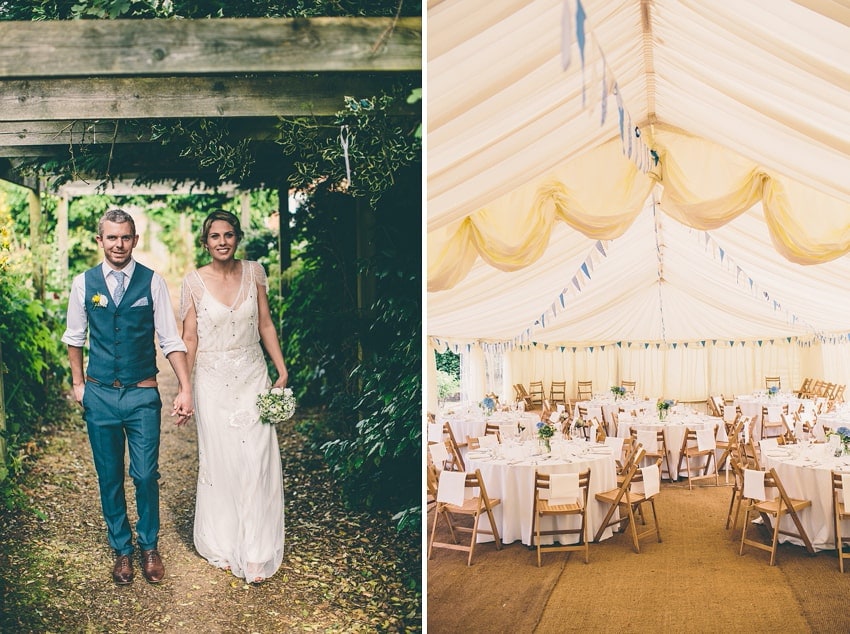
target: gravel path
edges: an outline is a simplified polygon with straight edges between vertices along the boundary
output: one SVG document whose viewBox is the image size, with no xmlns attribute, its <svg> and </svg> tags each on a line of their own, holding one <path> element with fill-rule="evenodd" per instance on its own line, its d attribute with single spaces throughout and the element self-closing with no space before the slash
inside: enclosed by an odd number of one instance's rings
<svg viewBox="0 0 850 634">
<path fill-rule="evenodd" d="M 420 536 L 400 537 L 387 517 L 347 512 L 321 458 L 308 449 L 291 421 L 278 430 L 283 465 L 286 502 L 286 552 L 282 567 L 273 578 L 256 587 L 209 565 L 197 555 L 191 543 L 197 463 L 194 423 L 178 429 L 167 415 L 176 390 L 176 381 L 166 361 L 161 359 L 160 384 L 164 405 L 161 453 L 161 519 L 160 548 L 167 570 L 165 581 L 157 585 L 146 584 L 136 564 L 136 582 L 119 588 L 111 582 L 112 555 L 108 547 L 88 440 L 78 410 L 71 424 L 46 433 L 39 446 L 31 445 L 31 467 L 23 485 L 33 512 L 0 512 L 0 632 L 107 632 L 111 634 L 162 632 L 251 633 L 316 631 L 327 632 L 415 631 L 421 630 L 421 569 Z M 135 524 L 134 493 L 127 477 L 127 498 Z"/>
</svg>

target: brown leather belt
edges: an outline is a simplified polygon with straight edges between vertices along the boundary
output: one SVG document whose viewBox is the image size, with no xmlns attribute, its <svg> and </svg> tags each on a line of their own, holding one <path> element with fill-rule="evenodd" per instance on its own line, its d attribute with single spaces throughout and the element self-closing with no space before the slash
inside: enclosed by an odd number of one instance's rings
<svg viewBox="0 0 850 634">
<path fill-rule="evenodd" d="M 151 377 L 132 384 L 123 384 L 117 379 L 110 384 L 101 382 L 87 375 L 86 380 L 90 382 L 108 387 L 119 388 L 121 389 L 134 387 L 145 388 L 157 387 L 156 377 Z"/>
</svg>

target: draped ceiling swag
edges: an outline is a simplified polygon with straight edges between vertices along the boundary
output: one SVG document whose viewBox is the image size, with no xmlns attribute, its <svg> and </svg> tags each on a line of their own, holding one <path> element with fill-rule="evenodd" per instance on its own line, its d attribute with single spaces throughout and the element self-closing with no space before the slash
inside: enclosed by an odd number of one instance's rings
<svg viewBox="0 0 850 634">
<path fill-rule="evenodd" d="M 489 341 L 589 346 L 620 342 L 677 342 L 782 338 L 844 339 L 850 328 L 850 125 L 850 7 L 832 0 L 568 0 L 497 1 L 433 0 L 428 5 L 428 227 L 428 335 L 445 342 Z"/>
</svg>

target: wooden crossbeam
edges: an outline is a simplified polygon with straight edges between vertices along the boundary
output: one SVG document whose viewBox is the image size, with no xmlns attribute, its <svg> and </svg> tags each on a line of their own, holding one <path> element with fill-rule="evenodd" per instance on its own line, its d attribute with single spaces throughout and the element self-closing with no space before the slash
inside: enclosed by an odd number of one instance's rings
<svg viewBox="0 0 850 634">
<path fill-rule="evenodd" d="M 389 18 L 255 18 L 192 20 L 149 19 L 141 20 L 0 21 L 0 77 L 13 78 L 161 75 L 194 75 L 232 73 L 422 71 L 422 21 L 420 17 L 405 17 L 395 21 Z"/>
<path fill-rule="evenodd" d="M 370 97 L 388 88 L 393 79 L 381 74 L 356 75 L 333 73 L 314 75 L 231 77 L 158 77 L 14 80 L 0 80 L 0 121 L 217 117 L 328 116 L 344 109 L 344 96 Z"/>
</svg>

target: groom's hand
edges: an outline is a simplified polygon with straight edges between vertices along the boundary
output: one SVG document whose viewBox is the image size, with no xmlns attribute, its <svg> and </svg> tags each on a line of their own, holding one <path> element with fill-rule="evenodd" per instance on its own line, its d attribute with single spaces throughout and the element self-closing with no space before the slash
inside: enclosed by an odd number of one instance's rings
<svg viewBox="0 0 850 634">
<path fill-rule="evenodd" d="M 172 417 L 177 416 L 175 423 L 178 426 L 185 424 L 194 414 L 193 400 L 190 392 L 178 392 L 173 404 Z"/>
</svg>

